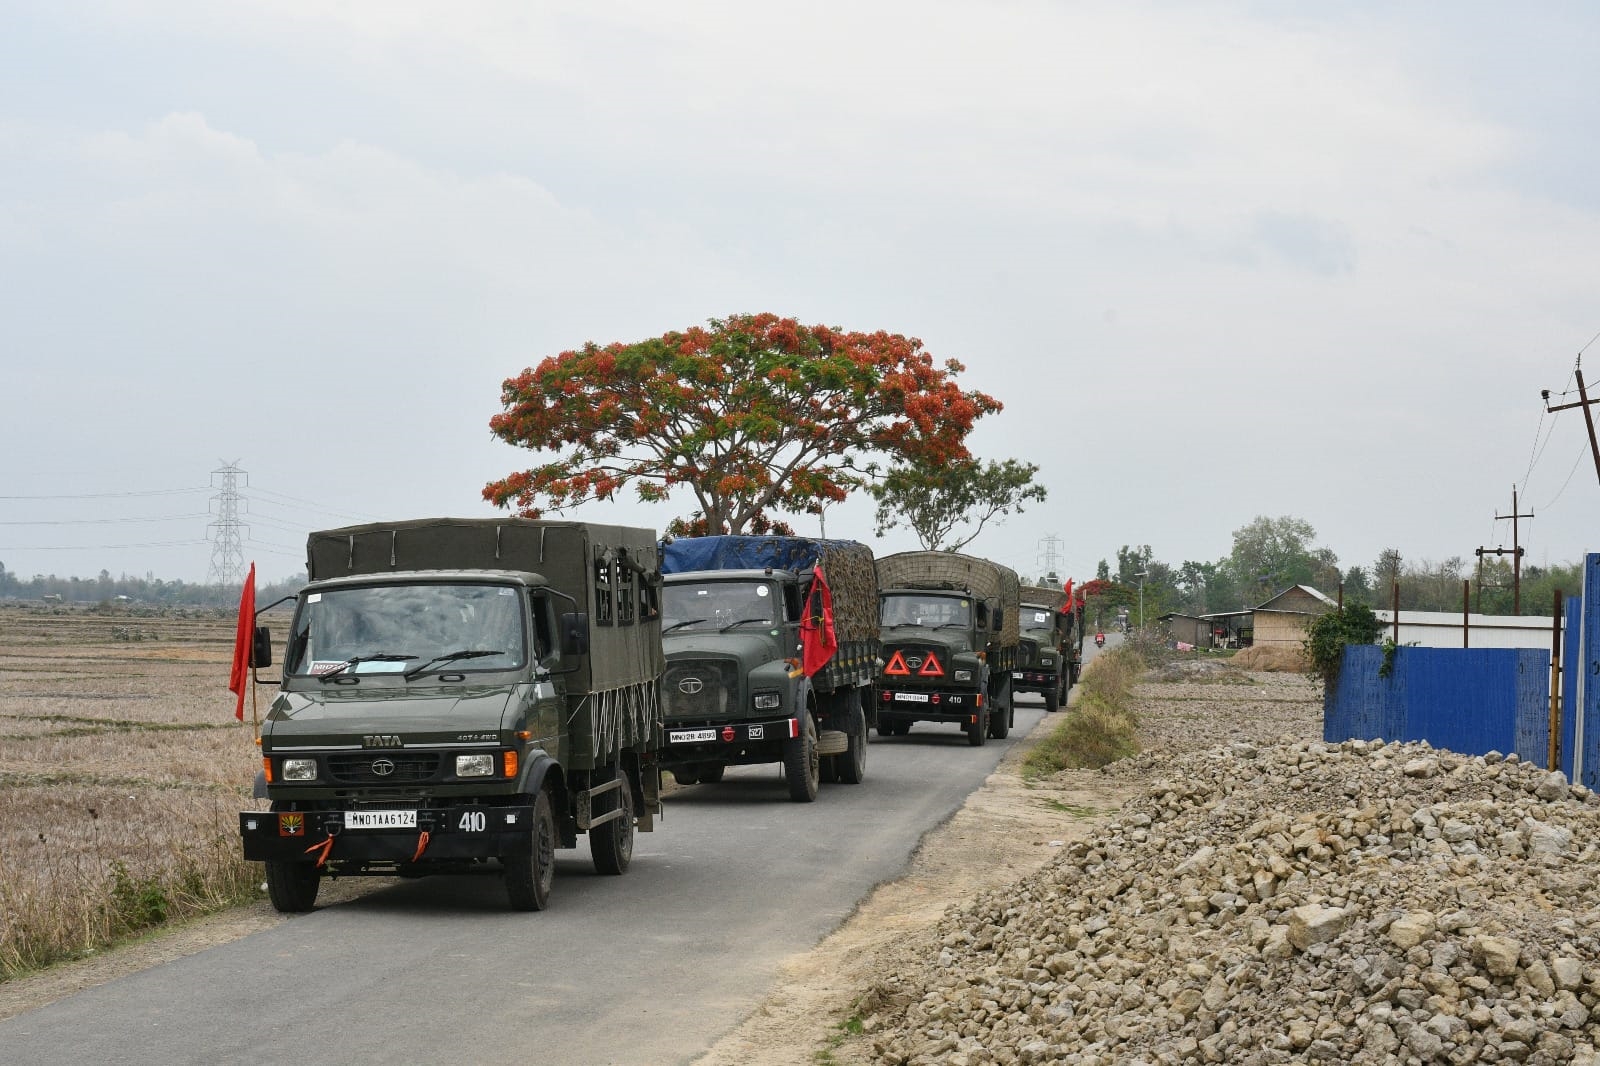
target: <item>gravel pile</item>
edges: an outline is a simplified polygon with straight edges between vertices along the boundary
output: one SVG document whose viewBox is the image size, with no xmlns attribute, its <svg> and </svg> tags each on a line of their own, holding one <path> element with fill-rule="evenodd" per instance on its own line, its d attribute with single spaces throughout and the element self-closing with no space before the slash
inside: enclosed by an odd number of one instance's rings
<svg viewBox="0 0 1600 1066">
<path fill-rule="evenodd" d="M 1240 740 L 1205 752 L 1150 752 L 1107 771 L 1155 782 L 1092 842 L 1073 845 L 1042 872 L 947 915 L 923 971 L 889 979 L 874 989 L 867 1025 L 878 1060 L 896 1066 L 1056 1063 L 1102 1064 L 1323 1062 L 1600 1064 L 1600 796 L 1514 758 L 1461 756 L 1419 745 L 1310 741 L 1268 745 Z"/>
</svg>

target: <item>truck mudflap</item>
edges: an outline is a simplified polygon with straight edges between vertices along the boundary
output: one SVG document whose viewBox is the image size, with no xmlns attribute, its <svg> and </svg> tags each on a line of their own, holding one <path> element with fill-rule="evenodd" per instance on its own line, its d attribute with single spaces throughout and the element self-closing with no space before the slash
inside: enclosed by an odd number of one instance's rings
<svg viewBox="0 0 1600 1066">
<path fill-rule="evenodd" d="M 239 815 L 245 860 L 258 861 L 368 864 L 410 863 L 497 858 L 529 854 L 532 844 L 532 805 L 497 806 L 464 804 L 428 809 L 243 812 Z"/>
</svg>

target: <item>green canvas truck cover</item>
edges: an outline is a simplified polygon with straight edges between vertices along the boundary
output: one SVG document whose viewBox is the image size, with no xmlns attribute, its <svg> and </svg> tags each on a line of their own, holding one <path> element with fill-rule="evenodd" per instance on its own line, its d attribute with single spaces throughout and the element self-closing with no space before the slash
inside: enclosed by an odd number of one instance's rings
<svg viewBox="0 0 1600 1066">
<path fill-rule="evenodd" d="M 895 554 L 877 559 L 876 566 L 880 590 L 887 591 L 897 589 L 933 589 L 966 590 L 979 598 L 993 602 L 1004 610 L 998 643 L 1003 646 L 1015 646 L 1021 640 L 1018 614 L 1020 583 L 1017 574 L 1009 568 L 985 559 L 950 552 L 916 551 Z"/>
</svg>

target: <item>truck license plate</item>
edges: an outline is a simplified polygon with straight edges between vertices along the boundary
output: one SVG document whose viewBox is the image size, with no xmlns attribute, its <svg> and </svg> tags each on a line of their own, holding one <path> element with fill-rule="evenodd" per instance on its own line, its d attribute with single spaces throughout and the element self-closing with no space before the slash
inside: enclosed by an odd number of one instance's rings
<svg viewBox="0 0 1600 1066">
<path fill-rule="evenodd" d="M 413 829 L 417 827 L 417 810 L 373 810 L 371 811 L 345 811 L 344 826 L 347 829 Z"/>
<path fill-rule="evenodd" d="M 906 702 L 925 703 L 929 702 L 929 695 L 921 693 L 912 693 L 898 692 L 894 697 L 897 702 Z"/>
<path fill-rule="evenodd" d="M 1021 671 L 1017 671 L 1013 673 L 1013 680 L 1026 680 L 1027 674 Z"/>
<path fill-rule="evenodd" d="M 669 733 L 669 743 L 693 743 L 714 741 L 717 737 L 717 731 L 713 729 L 705 729 L 703 730 L 696 730 L 676 731 Z"/>
</svg>

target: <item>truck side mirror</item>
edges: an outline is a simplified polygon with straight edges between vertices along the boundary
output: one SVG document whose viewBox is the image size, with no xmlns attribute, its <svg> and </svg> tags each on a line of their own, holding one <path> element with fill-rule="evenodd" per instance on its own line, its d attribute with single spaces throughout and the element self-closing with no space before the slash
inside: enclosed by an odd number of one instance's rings
<svg viewBox="0 0 1600 1066">
<path fill-rule="evenodd" d="M 250 664 L 252 668 L 268 667 L 272 666 L 272 649 L 270 628 L 266 626 L 255 626 L 253 633 L 253 637 Z"/>
<path fill-rule="evenodd" d="M 563 655 L 580 655 L 587 654 L 589 650 L 589 617 L 587 612 L 568 612 L 561 615 L 562 651 Z"/>
</svg>

